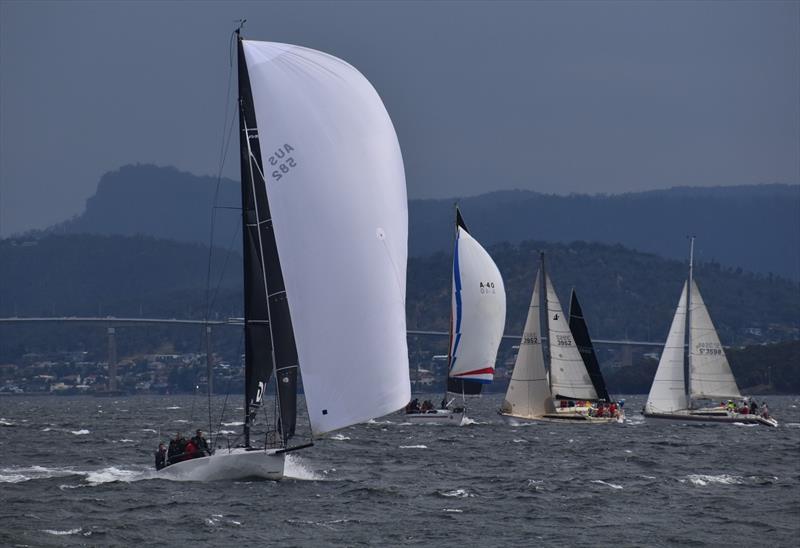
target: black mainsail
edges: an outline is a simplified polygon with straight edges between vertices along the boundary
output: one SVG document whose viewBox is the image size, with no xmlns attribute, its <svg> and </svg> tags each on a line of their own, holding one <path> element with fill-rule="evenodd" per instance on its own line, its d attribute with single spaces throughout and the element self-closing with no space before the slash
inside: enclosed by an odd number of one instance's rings
<svg viewBox="0 0 800 548">
<path fill-rule="evenodd" d="M 611 402 L 599 365 L 599 363 L 588 330 L 574 287 L 571 294 L 569 313 L 569 327 L 596 392 L 599 400 Z"/>
<path fill-rule="evenodd" d="M 250 429 L 262 404 L 268 382 L 274 371 L 276 379 L 279 417 L 276 425 L 284 444 L 295 432 L 296 414 L 298 357 L 282 272 L 267 198 L 255 111 L 241 37 L 238 37 L 238 73 L 242 211 L 243 217 L 244 295 L 245 340 L 245 445 L 250 446 Z"/>
</svg>

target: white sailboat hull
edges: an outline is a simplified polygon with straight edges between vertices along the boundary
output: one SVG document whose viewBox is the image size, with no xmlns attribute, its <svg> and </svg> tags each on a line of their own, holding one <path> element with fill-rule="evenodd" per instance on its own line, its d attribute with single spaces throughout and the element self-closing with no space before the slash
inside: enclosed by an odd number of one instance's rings
<svg viewBox="0 0 800 548">
<path fill-rule="evenodd" d="M 404 420 L 409 422 L 416 423 L 446 424 L 458 426 L 462 425 L 466 415 L 466 410 L 454 411 L 449 409 L 445 410 L 440 409 L 433 413 L 409 413 L 405 415 Z"/>
<path fill-rule="evenodd" d="M 701 410 L 695 410 L 691 411 L 686 410 L 669 413 L 644 412 L 644 416 L 648 418 L 664 420 L 669 420 L 677 422 L 695 422 L 720 423 L 759 424 L 774 427 L 778 427 L 778 420 L 771 418 L 766 418 L 759 415 L 731 413 L 720 413 L 715 411 L 705 412 Z"/>
<path fill-rule="evenodd" d="M 586 424 L 611 424 L 616 423 L 620 424 L 624 423 L 624 417 L 591 417 L 587 415 L 579 413 L 562 413 L 564 412 L 533 417 L 528 417 L 520 416 L 499 412 L 501 416 L 505 417 L 507 421 L 513 424 L 515 422 L 536 422 L 559 423 Z"/>
<path fill-rule="evenodd" d="M 284 474 L 285 454 L 276 449 L 262 450 L 247 450 L 242 447 L 228 451 L 220 451 L 210 456 L 197 458 L 173 464 L 158 471 L 157 476 L 162 478 L 183 481 L 231 481 L 256 478 L 260 479 L 275 480 L 281 479 Z"/>
</svg>

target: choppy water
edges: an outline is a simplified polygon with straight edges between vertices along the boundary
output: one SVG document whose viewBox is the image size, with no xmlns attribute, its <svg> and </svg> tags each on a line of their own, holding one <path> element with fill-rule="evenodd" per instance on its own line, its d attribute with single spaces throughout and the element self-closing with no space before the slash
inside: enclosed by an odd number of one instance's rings
<svg viewBox="0 0 800 548">
<path fill-rule="evenodd" d="M 195 483 L 153 479 L 151 463 L 158 432 L 203 425 L 199 402 L 187 397 L 138 397 L 111 399 L 52 397 L 3 397 L 0 406 L 0 546 L 66 546 L 274 544 L 298 546 L 358 545 L 493 546 L 574 546 L 578 545 L 651 546 L 795 546 L 800 532 L 800 397 L 768 397 L 773 414 L 781 420 L 781 427 L 685 424 L 646 421 L 638 414 L 643 398 L 629 398 L 625 425 L 542 424 L 509 426 L 494 413 L 503 396 L 493 395 L 476 400 L 469 409 L 474 423 L 462 427 L 407 424 L 401 414 L 345 429 L 307 449 L 289 455 L 286 481 Z M 232 408 L 223 430 L 238 431 L 239 412 Z"/>
</svg>

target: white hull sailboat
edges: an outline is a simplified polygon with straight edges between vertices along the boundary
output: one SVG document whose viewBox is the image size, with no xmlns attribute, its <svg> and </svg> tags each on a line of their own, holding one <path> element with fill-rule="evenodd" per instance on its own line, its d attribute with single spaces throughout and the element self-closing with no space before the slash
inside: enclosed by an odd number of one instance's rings
<svg viewBox="0 0 800 548">
<path fill-rule="evenodd" d="M 592 407 L 578 406 L 561 407 L 556 401 L 597 401 L 598 396 L 573 335 L 563 315 L 560 303 L 544 267 L 544 258 L 542 253 L 540 269 L 537 273 L 530 305 L 511 380 L 502 406 L 499 413 L 511 422 L 528 421 L 565 422 L 591 424 L 601 424 L 622 422 L 624 418 L 620 410 L 609 416 L 593 416 Z M 542 285 L 545 286 L 548 341 L 550 348 L 550 371 L 546 371 L 541 332 L 541 301 Z"/>
<path fill-rule="evenodd" d="M 498 268 L 488 253 L 470 234 L 458 208 L 456 208 L 455 238 L 451 284 L 451 306 L 450 339 L 448 358 L 447 392 L 452 397 L 440 408 L 420 412 L 413 406 L 407 408 L 406 421 L 427 423 L 463 424 L 466 417 L 466 396 L 479 395 L 484 384 L 490 384 L 493 379 L 497 354 L 505 326 L 506 300 L 504 284 Z M 453 405 L 458 396 L 462 403 Z"/>
<path fill-rule="evenodd" d="M 644 416 L 648 418 L 686 422 L 762 424 L 768 426 L 778 426 L 778 422 L 763 412 L 740 412 L 739 402 L 743 399 L 735 380 L 704 301 L 693 278 L 693 256 L 694 238 L 691 238 L 688 280 L 684 285 L 644 410 Z M 720 405 L 702 406 L 703 402 L 726 400 L 737 403 L 729 410 Z M 688 330 L 688 352 L 684 349 Z"/>
<path fill-rule="evenodd" d="M 405 317 L 407 247 L 407 197 L 402 157 L 393 125 L 377 92 L 360 72 L 340 59 L 318 51 L 294 45 L 244 40 L 238 37 L 238 66 L 244 272 L 245 370 L 245 418 L 240 446 L 170 464 L 158 471 L 160 477 L 193 480 L 277 479 L 282 478 L 286 453 L 312 445 L 315 437 L 397 411 L 409 401 L 410 389 Z M 298 372 L 302 374 L 312 440 L 294 445 Z M 260 421 L 267 387 L 275 389 L 275 421 Z"/>
</svg>

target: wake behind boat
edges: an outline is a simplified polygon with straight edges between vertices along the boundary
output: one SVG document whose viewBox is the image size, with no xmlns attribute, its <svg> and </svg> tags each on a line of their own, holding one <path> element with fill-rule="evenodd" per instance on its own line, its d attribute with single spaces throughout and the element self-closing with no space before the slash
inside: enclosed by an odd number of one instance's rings
<svg viewBox="0 0 800 548">
<path fill-rule="evenodd" d="M 209 455 L 199 451 L 169 459 L 158 473 L 160 477 L 194 480 L 277 479 L 282 478 L 286 452 L 311 446 L 314 437 L 399 410 L 411 397 L 405 319 L 407 244 L 407 200 L 403 164 L 396 133 L 380 97 L 364 76 L 346 62 L 324 53 L 299 46 L 242 40 L 237 29 L 244 280 L 245 404 L 241 446 L 221 449 Z M 302 373 L 311 433 L 310 441 L 294 445 L 298 371 Z M 275 392 L 275 409 L 273 421 L 259 422 L 268 386 Z"/>
<path fill-rule="evenodd" d="M 495 369 L 495 361 L 505 326 L 506 298 L 503 280 L 495 263 L 485 250 L 469 232 L 458 208 L 456 206 L 455 234 L 451 286 L 451 306 L 450 337 L 446 394 L 439 408 L 435 409 L 431 402 L 424 406 L 411 402 L 406 409 L 406 419 L 412 422 L 453 424 L 462 425 L 466 416 L 466 396 L 479 395 L 483 386 L 492 382 Z M 461 397 L 461 403 L 455 404 L 456 396 Z"/>
<path fill-rule="evenodd" d="M 693 277 L 693 258 L 694 238 L 691 238 L 688 280 L 684 285 L 644 410 L 644 416 L 648 418 L 695 422 L 760 424 L 774 427 L 778 426 L 778 421 L 770 417 L 765 402 L 759 408 L 752 399 L 742 398 L 708 311 Z M 720 405 L 707 405 L 709 401 L 728 400 Z M 685 344 L 688 329 L 688 361 Z"/>
<path fill-rule="evenodd" d="M 523 420 L 596 424 L 621 422 L 625 419 L 621 406 L 615 402 L 598 402 L 598 395 L 570 328 L 564 318 L 560 303 L 544 267 L 544 254 L 540 259 L 540 268 L 536 276 L 531 301 L 512 376 L 504 401 L 499 413 L 513 420 Z M 546 289 L 546 319 L 550 349 L 550 372 L 546 372 L 541 333 L 541 296 L 543 284 Z M 581 338 L 587 352 L 594 352 L 584 323 L 585 338 Z M 582 316 L 573 292 L 576 315 Z M 596 375 L 600 374 L 598 366 Z"/>
</svg>

